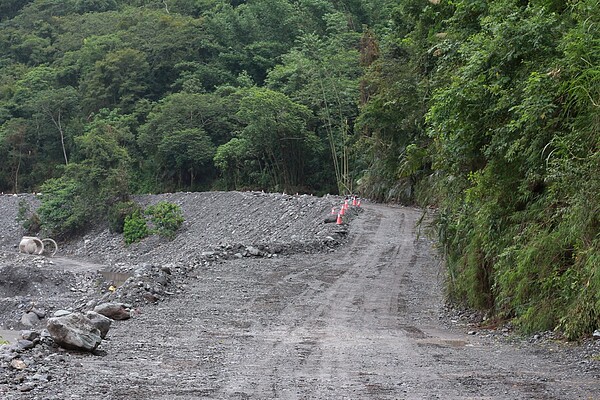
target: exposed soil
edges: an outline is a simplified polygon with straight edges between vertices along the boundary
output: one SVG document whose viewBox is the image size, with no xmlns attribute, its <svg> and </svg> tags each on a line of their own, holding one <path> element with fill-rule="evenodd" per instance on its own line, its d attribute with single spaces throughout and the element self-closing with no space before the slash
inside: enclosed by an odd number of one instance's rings
<svg viewBox="0 0 600 400">
<path fill-rule="evenodd" d="M 600 399 L 600 340 L 568 345 L 547 333 L 528 338 L 517 337 L 508 326 L 480 330 L 473 315 L 447 309 L 442 296 L 443 271 L 429 240 L 417 232 L 422 210 L 365 203 L 360 212 L 355 210 L 344 227 L 322 222 L 342 199 L 253 193 L 181 193 L 169 195 L 139 197 L 141 203 L 169 200 L 181 205 L 187 222 L 173 243 L 155 237 L 125 248 L 121 237 L 99 228 L 76 243 L 61 243 L 56 258 L 22 255 L 15 252 L 22 231 L 14 221 L 18 198 L 0 195 L 0 329 L 13 331 L 24 327 L 19 321 L 25 311 L 36 310 L 50 314 L 58 309 L 87 310 L 105 299 L 131 303 L 133 319 L 115 322 L 95 355 L 62 350 L 45 338 L 34 348 L 0 360 L 0 399 L 492 399 Z M 15 359 L 24 361 L 25 368 L 15 368 Z M 122 284 L 113 294 L 107 287 Z M 34 328 L 43 329 L 45 317 Z"/>
</svg>

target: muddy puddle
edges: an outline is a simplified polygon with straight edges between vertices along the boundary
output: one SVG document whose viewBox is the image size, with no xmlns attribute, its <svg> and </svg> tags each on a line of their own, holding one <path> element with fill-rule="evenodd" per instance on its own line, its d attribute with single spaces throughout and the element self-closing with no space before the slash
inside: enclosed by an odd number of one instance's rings
<svg viewBox="0 0 600 400">
<path fill-rule="evenodd" d="M 101 270 L 100 273 L 102 275 L 106 282 L 116 287 L 118 287 L 124 284 L 126 280 L 130 278 L 132 276 L 129 274 L 105 270 Z"/>
</svg>

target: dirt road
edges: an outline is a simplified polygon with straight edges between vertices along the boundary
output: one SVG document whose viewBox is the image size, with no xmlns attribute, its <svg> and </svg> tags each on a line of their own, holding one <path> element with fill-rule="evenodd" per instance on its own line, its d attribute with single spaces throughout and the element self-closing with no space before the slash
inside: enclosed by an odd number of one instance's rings
<svg viewBox="0 0 600 400">
<path fill-rule="evenodd" d="M 421 211 L 408 208 L 368 205 L 365 212 L 353 221 L 348 244 L 328 253 L 267 258 L 247 258 L 213 263 L 197 270 L 183 282 L 184 291 L 157 305 L 142 307 L 132 320 L 115 323 L 102 347 L 104 357 L 67 352 L 53 364 L 52 378 L 42 391 L 7 395 L 11 399 L 373 399 L 600 399 L 600 382 L 594 376 L 583 374 L 540 348 L 505 344 L 495 339 L 469 335 L 458 329 L 448 330 L 440 320 L 442 297 L 440 264 L 435 259 L 428 240 L 417 236 L 415 225 Z"/>
</svg>

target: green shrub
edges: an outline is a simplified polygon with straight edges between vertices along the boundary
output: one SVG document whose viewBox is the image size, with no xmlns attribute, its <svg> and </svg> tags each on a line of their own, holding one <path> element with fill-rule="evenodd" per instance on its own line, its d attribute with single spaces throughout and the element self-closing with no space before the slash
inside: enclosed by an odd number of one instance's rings
<svg viewBox="0 0 600 400">
<path fill-rule="evenodd" d="M 109 231 L 116 233 L 123 233 L 125 221 L 127 217 L 131 215 L 137 211 L 141 211 L 141 207 L 133 201 L 123 201 L 115 204 L 110 208 L 108 213 Z"/>
<path fill-rule="evenodd" d="M 135 210 L 132 214 L 127 216 L 124 223 L 123 231 L 125 242 L 128 245 L 147 237 L 150 233 L 147 225 L 146 219 L 140 210 Z"/>
<path fill-rule="evenodd" d="M 160 202 L 155 205 L 147 208 L 146 213 L 150 218 L 150 221 L 153 227 L 151 232 L 170 239 L 174 238 L 177 230 L 180 228 L 184 220 L 180 206 L 172 203 L 164 202 Z"/>
<path fill-rule="evenodd" d="M 46 181 L 42 186 L 41 204 L 38 210 L 39 217 L 44 230 L 48 235 L 62 237 L 73 235 L 86 225 L 89 221 L 89 217 L 91 214 L 80 183 L 74 179 L 63 177 Z"/>
<path fill-rule="evenodd" d="M 145 211 L 132 202 L 124 202 L 116 206 L 114 211 L 115 227 L 118 227 L 117 221 L 119 215 L 124 215 L 123 233 L 126 245 L 136 242 L 152 234 L 157 234 L 172 240 L 184 221 L 181 208 L 176 204 L 165 202 L 160 202 L 153 206 L 149 206 Z"/>
</svg>

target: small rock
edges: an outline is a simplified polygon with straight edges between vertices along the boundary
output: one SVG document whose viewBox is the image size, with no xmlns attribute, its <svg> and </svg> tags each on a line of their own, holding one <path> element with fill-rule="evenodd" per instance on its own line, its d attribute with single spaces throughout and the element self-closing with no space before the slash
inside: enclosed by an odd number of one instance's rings
<svg viewBox="0 0 600 400">
<path fill-rule="evenodd" d="M 257 248 L 250 246 L 246 248 L 246 252 L 247 251 L 249 255 L 255 256 L 259 256 L 261 255 L 261 251 Z"/>
<path fill-rule="evenodd" d="M 36 331 L 30 330 L 24 330 L 20 332 L 20 334 L 21 338 L 30 341 L 32 341 L 40 337 L 40 333 Z"/>
<path fill-rule="evenodd" d="M 17 342 L 19 349 L 23 350 L 27 350 L 32 348 L 35 347 L 35 343 L 33 341 L 22 339 L 18 339 Z"/>
<path fill-rule="evenodd" d="M 21 324 L 28 327 L 32 327 L 38 324 L 40 320 L 37 314 L 33 312 L 26 312 L 21 318 Z"/>
<path fill-rule="evenodd" d="M 46 311 L 41 309 L 37 309 L 35 308 L 30 311 L 34 313 L 40 318 L 41 319 L 46 317 Z"/>
<path fill-rule="evenodd" d="M 62 317 L 70 314 L 73 312 L 66 310 L 58 310 L 53 313 L 54 318 L 55 317 Z"/>
<path fill-rule="evenodd" d="M 468 335 L 475 335 L 478 333 L 475 331 L 470 331 L 469 330 Z"/>
<path fill-rule="evenodd" d="M 11 367 L 18 370 L 24 370 L 26 367 L 27 369 L 27 364 L 23 361 L 21 359 L 15 358 L 10 363 Z"/>
<path fill-rule="evenodd" d="M 594 331 L 592 336 L 593 336 L 594 339 L 600 339 L 600 329 Z"/>
<path fill-rule="evenodd" d="M 147 301 L 152 303 L 156 303 L 158 301 L 158 297 L 152 293 L 146 292 L 145 294 L 144 292 L 143 298 Z"/>
<path fill-rule="evenodd" d="M 18 387 L 21 392 L 26 392 L 30 391 L 34 389 L 36 385 L 33 383 L 29 382 Z"/>
<path fill-rule="evenodd" d="M 170 273 L 172 273 L 170 268 L 166 266 L 162 266 L 164 267 L 161 267 L 161 271 L 162 271 L 170 275 L 172 274 Z"/>
<path fill-rule="evenodd" d="M 50 380 L 50 378 L 48 374 L 44 374 L 36 373 L 37 374 L 33 375 L 32 380 L 37 381 L 41 381 L 46 382 Z"/>
<path fill-rule="evenodd" d="M 125 320 L 130 318 L 131 316 L 130 310 L 122 303 L 104 303 L 95 307 L 94 311 L 105 316 L 114 320 Z"/>
<path fill-rule="evenodd" d="M 332 213 L 332 215 L 328 215 L 324 220 L 324 223 L 333 223 L 337 222 L 337 214 L 333 215 Z"/>
</svg>

